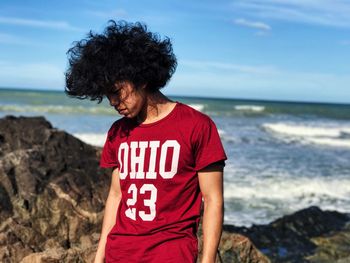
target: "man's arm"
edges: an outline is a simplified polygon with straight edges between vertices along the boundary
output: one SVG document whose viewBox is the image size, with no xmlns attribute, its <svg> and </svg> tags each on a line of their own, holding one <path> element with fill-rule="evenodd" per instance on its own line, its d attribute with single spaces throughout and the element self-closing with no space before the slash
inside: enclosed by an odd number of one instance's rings
<svg viewBox="0 0 350 263">
<path fill-rule="evenodd" d="M 102 227 L 99 243 L 95 258 L 94 263 L 103 263 L 105 256 L 105 249 L 107 237 L 108 234 L 116 222 L 116 216 L 118 208 L 121 198 L 121 193 L 119 177 L 119 169 L 113 169 L 110 188 L 107 200 L 106 201 L 105 209 Z"/>
<path fill-rule="evenodd" d="M 222 230 L 223 216 L 223 166 L 219 164 L 214 164 L 205 168 L 198 172 L 199 182 L 201 192 L 203 196 L 204 202 L 204 210 L 202 227 L 203 229 L 203 244 L 202 263 L 215 263 L 217 250 L 220 240 Z"/>
</svg>

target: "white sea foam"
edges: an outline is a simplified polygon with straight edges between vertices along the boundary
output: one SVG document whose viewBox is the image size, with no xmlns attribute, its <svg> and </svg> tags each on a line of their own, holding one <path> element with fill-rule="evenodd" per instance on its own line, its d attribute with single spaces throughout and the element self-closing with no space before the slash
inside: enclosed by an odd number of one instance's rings
<svg viewBox="0 0 350 263">
<path fill-rule="evenodd" d="M 234 106 L 234 108 L 235 110 L 244 111 L 257 112 L 261 112 L 265 110 L 265 107 L 264 106 L 254 105 L 238 105 Z"/>
<path fill-rule="evenodd" d="M 218 132 L 220 136 L 221 137 L 225 136 L 227 134 L 224 130 L 220 129 L 218 129 Z"/>
<path fill-rule="evenodd" d="M 272 178 L 250 179 L 250 183 L 245 182 L 225 184 L 225 198 L 255 199 L 253 198 L 262 199 L 268 199 L 285 200 L 306 199 L 310 198 L 314 199 L 326 197 L 338 199 L 345 199 L 350 201 L 350 178 L 331 178 L 327 177 L 309 178 L 304 177 L 302 178 L 296 178 L 274 177 Z"/>
<path fill-rule="evenodd" d="M 282 139 L 291 140 L 296 140 L 302 143 L 308 143 L 339 147 L 350 147 L 350 136 L 343 136 L 346 135 L 350 135 L 350 126 L 340 126 L 338 127 L 322 125 L 315 126 L 315 124 L 311 125 L 300 124 L 292 123 L 265 123 L 262 127 L 269 132 L 279 135 Z"/>
<path fill-rule="evenodd" d="M 350 133 L 350 127 L 320 127 L 301 125 L 295 124 L 278 123 L 274 124 L 264 124 L 263 126 L 268 129 L 272 130 L 272 131 L 288 135 L 297 136 L 310 137 L 321 136 L 334 137 L 338 137 L 343 133 Z"/>
<path fill-rule="evenodd" d="M 224 141 L 234 142 L 238 141 L 238 138 L 236 138 L 233 136 L 232 136 L 225 131 L 221 129 L 218 129 L 218 131 L 220 138 Z"/>
<path fill-rule="evenodd" d="M 307 140 L 312 143 L 317 144 L 325 145 L 329 146 L 340 147 L 345 147 L 350 148 L 350 139 L 346 139 L 328 138 L 308 138 Z"/>
<path fill-rule="evenodd" d="M 255 223 L 267 223 L 287 213 L 289 213 L 314 205 L 318 206 L 322 209 L 335 210 L 348 213 L 350 210 L 350 178 L 332 178 L 328 177 L 298 178 L 293 177 L 256 178 L 251 177 L 244 182 L 240 181 L 224 184 L 225 188 L 224 195 L 227 203 L 232 202 L 240 207 L 239 211 L 228 212 L 225 217 L 225 221 L 235 224 L 248 226 Z"/>
<path fill-rule="evenodd" d="M 189 106 L 196 110 L 201 111 L 203 111 L 204 107 L 204 105 L 202 104 L 189 104 Z"/>
<path fill-rule="evenodd" d="M 88 144 L 95 146 L 103 147 L 104 144 L 106 139 L 106 134 L 85 133 L 75 133 L 73 135 L 82 141 Z"/>
</svg>

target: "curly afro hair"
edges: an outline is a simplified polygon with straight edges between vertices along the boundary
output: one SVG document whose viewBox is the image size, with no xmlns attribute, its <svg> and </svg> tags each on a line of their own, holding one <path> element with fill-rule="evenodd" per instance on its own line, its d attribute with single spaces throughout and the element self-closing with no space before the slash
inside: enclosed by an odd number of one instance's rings
<svg viewBox="0 0 350 263">
<path fill-rule="evenodd" d="M 104 95 L 113 91 L 115 83 L 119 82 L 128 81 L 134 84 L 136 88 L 146 84 L 146 87 L 149 92 L 154 92 L 165 86 L 176 69 L 177 63 L 175 55 L 173 53 L 171 41 L 167 37 L 163 40 L 156 34 L 148 31 L 146 25 L 139 23 L 129 23 L 125 21 L 120 21 L 116 22 L 111 19 L 102 34 L 96 34 L 90 31 L 86 39 L 73 43 L 74 46 L 68 50 L 69 67 L 65 74 L 66 78 L 66 85 L 65 92 L 70 96 L 76 97 L 80 99 L 86 99 L 102 101 Z"/>
</svg>

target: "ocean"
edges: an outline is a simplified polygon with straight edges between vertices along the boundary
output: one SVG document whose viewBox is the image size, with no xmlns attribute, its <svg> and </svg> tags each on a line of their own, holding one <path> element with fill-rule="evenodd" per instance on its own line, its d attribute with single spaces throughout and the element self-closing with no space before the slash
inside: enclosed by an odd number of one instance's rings
<svg viewBox="0 0 350 263">
<path fill-rule="evenodd" d="M 170 97 L 174 100 L 185 103 L 209 115 L 217 125 L 228 157 L 226 164 L 224 177 L 225 223 L 240 226 L 250 226 L 254 224 L 264 224 L 282 216 L 313 205 L 324 209 L 350 213 L 350 105 L 313 103 L 278 102 L 251 100 Z M 87 143 L 98 146 L 103 146 L 106 133 L 112 123 L 120 117 L 104 100 L 100 105 L 94 102 L 69 98 L 62 92 L 54 91 L 43 91 L 0 89 L 0 118 L 7 115 L 24 116 L 44 116 L 57 128 L 68 132 Z"/>
</svg>

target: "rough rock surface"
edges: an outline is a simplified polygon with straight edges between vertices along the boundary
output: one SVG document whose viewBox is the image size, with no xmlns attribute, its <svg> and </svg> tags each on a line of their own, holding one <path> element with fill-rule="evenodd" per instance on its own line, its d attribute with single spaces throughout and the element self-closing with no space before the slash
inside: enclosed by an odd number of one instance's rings
<svg viewBox="0 0 350 263">
<path fill-rule="evenodd" d="M 86 144 L 63 131 L 55 129 L 43 117 L 29 118 L 9 116 L 0 120 L 0 262 L 32 262 L 92 262 L 97 246 L 103 213 L 103 207 L 107 194 L 110 178 L 109 172 L 98 168 L 100 149 Z M 230 226 L 225 226 L 220 245 L 220 255 L 216 262 L 262 262 L 335 262 L 339 263 L 350 262 L 350 228 L 348 216 L 337 212 L 323 211 L 314 206 L 279 219 L 267 225 L 253 226 L 249 228 Z M 201 242 L 199 248 L 201 252 Z"/>
<path fill-rule="evenodd" d="M 0 120 L 0 262 L 32 262 L 84 262 L 84 257 L 89 257 L 87 250 L 96 244 L 101 226 L 102 212 L 107 193 L 110 176 L 98 167 L 98 157 L 99 151 L 95 148 L 82 142 L 65 132 L 55 129 L 43 118 L 6 117 Z M 28 260 L 28 254 L 36 253 L 30 256 Z M 34 256 L 37 260 L 33 260 Z"/>
<path fill-rule="evenodd" d="M 293 262 L 297 263 L 308 262 L 327 262 L 332 263 L 344 260 L 350 257 L 350 225 L 349 227 L 350 219 L 349 215 L 333 211 L 323 211 L 317 207 L 313 206 L 299 211 L 291 215 L 284 216 L 274 221 L 267 225 L 255 225 L 249 228 L 230 226 L 224 226 L 224 230 L 233 233 L 239 233 L 249 238 L 261 252 L 263 252 L 273 262 Z"/>
<path fill-rule="evenodd" d="M 260 252 L 250 240 L 246 236 L 235 233 L 231 233 L 224 231 L 222 234 L 221 240 L 219 248 L 219 255 L 216 262 L 220 262 L 220 258 L 222 262 L 245 263 L 269 263 L 271 262 L 264 254 Z"/>
</svg>

